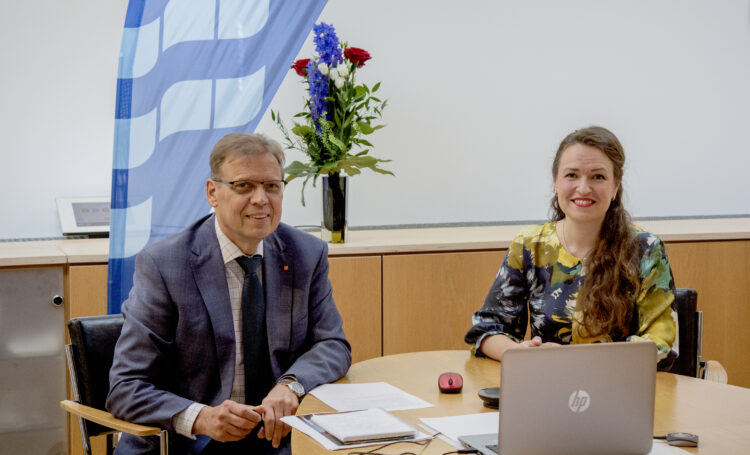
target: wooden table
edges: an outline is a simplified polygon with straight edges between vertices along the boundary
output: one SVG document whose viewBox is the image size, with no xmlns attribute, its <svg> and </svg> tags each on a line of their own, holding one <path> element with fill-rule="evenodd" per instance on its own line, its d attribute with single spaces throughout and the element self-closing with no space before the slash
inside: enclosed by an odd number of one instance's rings
<svg viewBox="0 0 750 455">
<path fill-rule="evenodd" d="M 407 422 L 417 425 L 420 417 L 439 417 L 492 411 L 483 406 L 477 395 L 479 389 L 498 385 L 500 376 L 500 364 L 494 360 L 474 358 L 467 350 L 455 351 L 431 351 L 400 354 L 376 358 L 354 364 L 346 376 L 337 383 L 387 382 L 436 406 L 429 408 L 392 412 Z M 666 373 L 657 373 L 654 434 L 682 431 L 699 434 L 701 445 L 697 448 L 687 448 L 687 452 L 705 454 L 733 454 L 750 452 L 750 389 L 717 383 Z M 456 371 L 464 377 L 462 394 L 448 395 L 439 393 L 436 382 L 439 374 L 448 371 Z M 346 451 L 329 452 L 312 439 L 293 429 L 292 448 L 294 454 L 346 453 Z M 333 410 L 313 396 L 309 395 L 301 402 L 298 414 Z M 452 447 L 436 438 L 421 454 L 427 455 L 445 453 Z M 394 454 L 409 450 L 420 454 L 421 447 L 411 444 L 399 444 L 383 449 L 382 453 Z"/>
</svg>

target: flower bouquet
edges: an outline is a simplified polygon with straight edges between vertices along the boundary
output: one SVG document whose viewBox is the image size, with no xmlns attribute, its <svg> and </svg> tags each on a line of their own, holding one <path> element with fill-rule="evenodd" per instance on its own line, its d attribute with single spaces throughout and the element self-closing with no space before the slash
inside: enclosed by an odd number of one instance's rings
<svg viewBox="0 0 750 455">
<path fill-rule="evenodd" d="M 301 121 L 295 121 L 290 133 L 282 122 L 279 113 L 271 112 L 272 120 L 278 124 L 285 138 L 287 148 L 301 151 L 309 157 L 309 163 L 294 161 L 286 167 L 287 182 L 299 177 L 304 179 L 302 190 L 302 202 L 304 206 L 304 191 L 306 183 L 313 177 L 313 186 L 318 176 L 327 176 L 334 180 L 344 173 L 350 176 L 360 174 L 362 169 L 367 168 L 379 173 L 394 175 L 390 171 L 380 168 L 379 163 L 391 161 L 368 156 L 372 144 L 364 137 L 385 126 L 372 124 L 379 119 L 387 101 L 374 96 L 380 86 L 379 82 L 370 88 L 365 84 L 356 84 L 355 74 L 371 57 L 368 52 L 339 41 L 333 26 L 322 22 L 313 27 L 315 50 L 312 59 L 302 59 L 295 61 L 291 68 L 304 78 L 310 96 L 305 101 L 305 110 L 293 116 Z M 352 150 L 355 145 L 360 149 L 356 153 Z"/>
</svg>

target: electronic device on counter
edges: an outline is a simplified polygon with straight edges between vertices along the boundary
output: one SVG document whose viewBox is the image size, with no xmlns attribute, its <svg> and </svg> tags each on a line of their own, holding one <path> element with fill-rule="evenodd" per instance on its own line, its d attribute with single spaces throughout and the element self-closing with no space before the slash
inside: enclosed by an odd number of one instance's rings
<svg viewBox="0 0 750 455">
<path fill-rule="evenodd" d="M 107 237 L 109 233 L 110 221 L 110 197 L 84 197 L 82 198 L 56 198 L 57 208 L 63 235 L 88 235 L 94 237 Z"/>
</svg>

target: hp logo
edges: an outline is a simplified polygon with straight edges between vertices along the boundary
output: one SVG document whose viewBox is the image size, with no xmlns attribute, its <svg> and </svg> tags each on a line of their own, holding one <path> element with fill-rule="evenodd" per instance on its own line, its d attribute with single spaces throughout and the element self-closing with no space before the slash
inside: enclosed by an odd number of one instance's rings
<svg viewBox="0 0 750 455">
<path fill-rule="evenodd" d="M 582 390 L 578 390 L 573 392 L 570 396 L 568 405 L 572 412 L 577 413 L 581 413 L 585 411 L 589 408 L 590 402 L 590 397 L 586 391 Z"/>
</svg>

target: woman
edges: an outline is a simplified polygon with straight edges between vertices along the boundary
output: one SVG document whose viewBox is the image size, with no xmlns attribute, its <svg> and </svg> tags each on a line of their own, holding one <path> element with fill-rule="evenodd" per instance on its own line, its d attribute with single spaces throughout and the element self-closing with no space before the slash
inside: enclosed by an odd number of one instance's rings
<svg viewBox="0 0 750 455">
<path fill-rule="evenodd" d="M 499 360 L 507 349 L 536 347 L 551 344 L 587 343 L 602 341 L 628 341 L 651 340 L 657 345 L 659 369 L 668 369 L 677 355 L 676 336 L 677 313 L 672 309 L 674 283 L 664 247 L 657 237 L 632 225 L 630 216 L 622 204 L 622 179 L 625 156 L 619 140 L 607 129 L 595 126 L 574 131 L 561 142 L 553 162 L 552 171 L 555 194 L 551 202 L 552 222 L 523 229 L 512 242 L 483 306 L 473 317 L 473 325 L 464 339 L 472 344 L 476 355 L 484 355 Z M 529 316 L 532 338 L 523 342 Z"/>
</svg>

